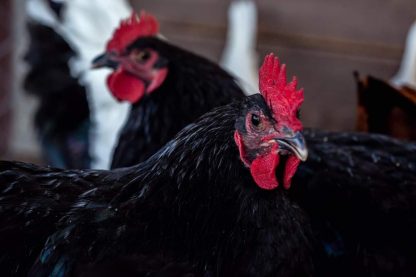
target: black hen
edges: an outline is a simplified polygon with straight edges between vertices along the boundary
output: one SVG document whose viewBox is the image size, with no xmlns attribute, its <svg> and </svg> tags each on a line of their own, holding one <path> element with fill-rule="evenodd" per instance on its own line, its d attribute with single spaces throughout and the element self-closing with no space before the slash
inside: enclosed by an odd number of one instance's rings
<svg viewBox="0 0 416 277">
<path fill-rule="evenodd" d="M 258 94 L 242 102 L 237 102 L 213 111 L 186 129 L 147 162 L 137 167 L 137 176 L 106 207 L 94 196 L 81 197 L 78 201 L 80 207 L 74 208 L 62 224 L 67 227 L 51 236 L 33 272 L 75 272 L 87 270 L 93 272 L 116 267 L 124 260 L 133 260 L 140 255 L 174 257 L 176 262 L 188 261 L 196 275 L 237 276 L 293 276 L 304 275 L 327 276 L 413 276 L 416 269 L 413 250 L 416 245 L 413 235 L 416 230 L 416 205 L 414 200 L 416 196 L 415 155 L 416 146 L 378 135 L 332 133 L 304 131 L 313 147 L 309 161 L 301 165 L 293 181 L 293 188 L 287 192 L 279 188 L 272 191 L 261 190 L 262 182 L 256 176 L 256 160 L 275 152 L 274 147 L 263 149 L 270 119 L 276 127 L 286 116 L 276 115 L 275 109 L 280 104 L 272 101 L 269 109 Z M 288 162 L 291 156 L 286 156 L 283 148 L 280 152 L 275 178 L 284 185 Z M 256 143 L 257 136 L 250 132 L 255 126 L 262 126 L 254 134 L 264 134 L 260 143 Z M 247 162 L 252 176 L 237 157 L 239 154 L 242 161 Z M 262 174 L 274 163 L 263 163 Z M 239 143 L 237 133 L 243 136 L 243 148 Z M 108 193 L 107 189 L 101 188 L 97 194 Z M 229 141 L 234 137 L 237 147 Z M 135 268 L 133 262 L 128 268 Z"/>
<path fill-rule="evenodd" d="M 92 193 L 86 193 L 77 200 L 73 208 L 61 222 L 62 229 L 51 236 L 32 270 L 33 274 L 45 275 L 54 274 L 79 274 L 83 272 L 102 272 L 102 266 L 108 271 L 126 261 L 134 261 L 140 255 L 174 257 L 176 263 L 186 261 L 193 265 L 197 277 L 208 271 L 214 275 L 229 276 L 278 274 L 291 275 L 313 272 L 313 244 L 308 221 L 295 203 L 288 198 L 285 190 L 264 191 L 255 185 L 249 171 L 239 159 L 239 152 L 233 140 L 234 131 L 247 132 L 244 122 L 254 112 L 270 113 L 261 95 L 253 95 L 243 102 L 238 102 L 216 109 L 185 129 L 173 140 L 147 161 L 128 170 L 135 173 L 130 182 L 121 188 L 116 185 L 101 185 Z M 247 155 L 270 150 L 259 148 L 247 150 Z M 111 201 L 102 195 L 118 194 Z M 266 117 L 264 124 L 274 119 Z M 133 268 L 137 265 L 133 262 L 129 265 Z"/>
<path fill-rule="evenodd" d="M 148 175 L 151 169 L 158 169 L 163 189 L 154 183 L 144 187 L 134 181 L 111 203 L 118 226 L 113 220 L 96 222 L 95 218 L 104 212 L 83 214 L 75 210 L 68 221 L 95 222 L 87 226 L 85 232 L 95 230 L 90 237 L 98 237 L 98 232 L 103 232 L 102 241 L 117 236 L 116 243 L 102 251 L 94 249 L 99 260 L 87 260 L 87 264 L 94 270 L 113 265 L 105 256 L 113 257 L 119 253 L 130 253 L 120 256 L 121 261 L 138 255 L 136 247 L 126 243 L 120 247 L 118 239 L 131 232 L 125 239 L 146 253 L 162 250 L 168 257 L 175 256 L 180 261 L 186 259 L 196 266 L 195 272 L 208 271 L 215 275 L 252 275 L 261 276 L 271 274 L 286 276 L 301 274 L 323 276 L 349 276 L 353 275 L 376 276 L 412 276 L 416 273 L 414 249 L 416 242 L 412 237 L 416 229 L 416 203 L 416 177 L 414 173 L 416 166 L 415 144 L 407 144 L 384 136 L 348 133 L 332 133 L 308 130 L 304 132 L 311 149 L 309 161 L 301 165 L 293 181 L 293 189 L 288 193 L 279 189 L 269 192 L 259 191 L 232 158 L 238 154 L 222 135 L 227 133 L 231 137 L 232 124 L 228 120 L 237 121 L 234 128 L 242 128 L 229 105 L 224 112 L 228 118 L 218 117 L 215 111 L 184 132 L 166 148 L 148 162 L 153 164 L 145 169 L 146 178 L 156 178 Z M 68 229 L 52 236 L 50 245 L 44 251 L 49 254 L 49 248 L 59 246 L 65 232 L 77 227 L 69 225 Z M 73 262 L 71 255 L 78 257 L 78 246 L 58 255 L 59 260 L 69 264 Z M 283 186 L 288 159 L 282 156 L 283 165 L 277 166 L 276 177 Z M 129 210 L 143 201 L 132 218 L 119 219 L 121 206 Z M 177 185 L 169 196 L 165 171 L 171 171 Z M 219 126 L 201 127 L 202 122 L 209 122 L 213 118 L 229 127 Z M 255 175 L 254 165 L 255 161 L 251 160 L 250 171 L 260 188 L 262 183 Z M 164 155 L 168 155 L 171 160 L 178 161 L 173 164 L 164 161 Z M 77 239 L 80 246 L 91 238 Z M 247 184 L 233 188 L 223 184 Z M 253 105 L 243 103 L 244 111 Z M 119 228 L 106 233 L 114 224 Z M 188 138 L 182 142 L 180 138 L 187 133 Z M 254 125 L 258 118 L 250 117 Z M 284 118 L 274 116 L 280 123 Z M 272 110 L 279 105 L 275 101 Z M 105 243 L 95 242 L 100 247 Z M 68 247 L 72 240 L 64 243 Z M 161 160 L 158 166 L 154 160 Z M 107 250 L 114 248 L 114 254 Z M 190 187 L 182 186 L 191 183 Z M 151 242 L 156 240 L 156 246 Z"/>
<path fill-rule="evenodd" d="M 6 187 L 0 202 L 4 220 L 8 222 L 10 227 L 21 229 L 19 233 L 0 233 L 12 245 L 17 244 L 23 251 L 16 253 L 10 248 L 2 252 L 3 267 L 17 269 L 19 273 L 25 273 L 33 259 L 32 255 L 44 241 L 44 235 L 48 232 L 53 233 L 54 227 L 58 229 L 48 240 L 31 271 L 33 275 L 99 274 L 103 272 L 114 272 L 122 264 L 124 273 L 139 274 L 148 266 L 150 273 L 155 272 L 155 267 L 146 265 L 154 262 L 170 272 L 190 272 L 200 276 L 204 271 L 222 275 L 239 274 L 263 274 L 279 273 L 285 275 L 313 272 L 314 251 L 308 221 L 301 210 L 288 198 L 285 190 L 264 191 L 261 180 L 272 179 L 279 183 L 288 183 L 297 166 L 297 156 L 304 157 L 305 153 L 299 131 L 301 126 L 296 116 L 299 100 L 281 117 L 274 108 L 280 106 L 269 95 L 276 92 L 271 90 L 265 96 L 267 101 L 258 94 L 213 110 L 180 132 L 176 138 L 145 162 L 133 167 L 110 171 L 66 171 L 36 168 L 32 166 L 9 163 L 4 163 L 0 180 Z M 33 189 L 28 194 L 22 187 L 29 186 L 29 179 L 49 189 Z M 23 237 L 33 236 L 36 231 L 40 232 L 39 241 L 32 241 L 27 245 L 20 245 Z M 68 185 L 72 188 L 58 204 L 55 199 Z M 262 176 L 265 172 L 272 172 L 277 168 L 281 172 L 278 177 Z M 63 215 L 56 227 L 49 219 L 45 224 L 42 218 L 55 218 L 56 222 Z M 33 210 L 40 213 L 40 218 L 29 214 Z M 285 124 L 289 118 L 294 123 L 293 128 Z M 30 171 L 25 176 L 17 167 Z M 44 226 L 35 226 L 39 219 Z M 271 158 L 275 161 L 271 164 L 266 161 Z M 72 197 L 77 198 L 71 206 Z M 287 88 L 294 88 L 292 82 Z M 301 97 L 301 92 L 293 91 Z M 26 183 L 21 181 L 24 175 Z M 13 260 L 8 259 L 13 253 Z"/>
<path fill-rule="evenodd" d="M 121 131 L 118 142 L 114 152 L 111 168 L 115 168 L 134 165 L 145 160 L 157 151 L 179 131 L 185 126 L 213 108 L 229 103 L 232 99 L 244 97 L 243 93 L 232 77 L 217 65 L 199 56 L 170 44 L 155 36 L 158 30 L 156 21 L 152 16 L 142 13 L 139 22 L 134 14 L 128 21 L 122 23 L 107 46 L 107 52 L 94 61 L 95 67 L 108 66 L 113 67 L 115 71 L 108 79 L 109 87 L 115 97 L 132 103 L 131 110 L 127 121 Z M 150 26 L 155 29 L 148 33 Z"/>
<path fill-rule="evenodd" d="M 166 272 L 185 274 L 224 276 L 278 276 L 321 275 L 336 276 L 350 274 L 412 276 L 415 270 L 415 257 L 409 250 L 416 244 L 410 235 L 416 231 L 414 195 L 416 187 L 415 177 L 411 173 L 416 166 L 416 158 L 407 154 L 416 151 L 416 144 L 406 144 L 378 135 L 335 134 L 305 131 L 314 145 L 309 162 L 301 165 L 293 181 L 293 190 L 286 191 L 281 186 L 273 190 L 264 190 L 266 181 L 290 188 L 290 178 L 296 168 L 294 153 L 301 158 L 305 156 L 296 115 L 298 104 L 289 109 L 281 105 L 286 99 L 270 97 L 269 86 L 261 86 L 266 101 L 258 94 L 214 110 L 187 127 L 150 159 L 137 166 L 114 171 L 67 171 L 33 168 L 25 177 L 27 186 L 35 172 L 48 172 L 33 181 L 54 184 L 63 190 L 67 186 L 80 186 L 79 192 L 65 194 L 65 198 L 76 198 L 72 205 L 63 204 L 53 212 L 56 219 L 65 214 L 59 221 L 59 230 L 50 237 L 31 270 L 33 275 L 99 274 L 121 271 L 131 275 Z M 13 174 L 13 164 L 5 163 L 0 178 L 0 183 L 7 185 L 0 199 L 2 218 L 9 219 L 10 227 L 22 230 L 22 236 L 30 236 L 36 225 L 37 216 L 24 217 L 34 204 L 53 199 L 54 194 L 37 192 L 26 194 L 19 186 L 21 180 Z M 12 260 L 27 265 L 34 261 L 28 257 L 33 249 L 22 251 Z M 19 246 L 23 239 L 10 232 L 0 236 L 12 245 Z M 0 260 L 7 261 L 10 249 L 5 249 Z M 272 86 L 277 82 L 262 78 L 264 83 Z M 2 199 L 17 186 L 7 202 Z M 30 217 L 33 226 L 26 228 L 25 223 Z M 277 84 L 279 94 L 288 91 Z M 400 228 L 406 224 L 406 230 L 394 229 L 395 223 Z M 12 207 L 21 207 L 16 214 Z M 359 144 L 360 139 L 366 143 L 366 147 Z M 28 270 L 20 266 L 21 273 Z M 292 82 L 285 88 L 293 88 Z M 44 241 L 37 241 L 39 247 Z"/>
</svg>

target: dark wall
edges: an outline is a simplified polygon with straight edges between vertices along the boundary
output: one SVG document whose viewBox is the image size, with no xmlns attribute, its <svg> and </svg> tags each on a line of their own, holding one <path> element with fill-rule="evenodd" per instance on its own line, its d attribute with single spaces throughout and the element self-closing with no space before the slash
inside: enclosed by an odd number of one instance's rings
<svg viewBox="0 0 416 277">
<path fill-rule="evenodd" d="M 11 1 L 7 0 L 2 0 L 0 3 L 0 17 L 3 21 L 0 25 L 0 66 L 1 70 L 0 79 L 0 155 L 6 152 L 8 145 L 8 141 L 10 133 L 11 109 L 11 87 L 12 73 L 10 61 L 11 61 L 12 37 L 10 32 L 11 28 L 10 19 L 11 21 Z"/>
<path fill-rule="evenodd" d="M 356 112 L 356 88 L 352 74 L 353 70 L 387 79 L 394 74 L 399 65 L 408 28 L 416 17 L 415 0 L 345 0 L 341 1 L 319 0 L 262 0 L 257 2 L 259 7 L 259 28 L 258 49 L 261 58 L 269 51 L 276 52 L 287 65 L 289 74 L 297 74 L 301 84 L 305 89 L 306 101 L 303 110 L 303 121 L 309 126 L 341 130 L 354 130 Z M 173 42 L 202 54 L 214 60 L 218 60 L 222 50 L 226 31 L 227 11 L 229 1 L 219 0 L 133 0 L 136 9 L 143 8 L 155 14 L 161 21 L 162 33 Z"/>
</svg>

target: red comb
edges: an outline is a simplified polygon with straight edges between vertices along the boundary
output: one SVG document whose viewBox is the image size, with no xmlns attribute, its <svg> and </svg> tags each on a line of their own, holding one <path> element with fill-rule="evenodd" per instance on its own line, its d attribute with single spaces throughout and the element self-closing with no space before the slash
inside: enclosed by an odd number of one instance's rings
<svg viewBox="0 0 416 277">
<path fill-rule="evenodd" d="M 300 107 L 304 99 L 303 89 L 296 90 L 297 82 L 295 75 L 290 83 L 287 83 L 286 74 L 286 65 L 280 65 L 279 59 L 272 53 L 265 57 L 263 64 L 260 69 L 259 74 L 259 85 L 260 91 L 266 102 L 272 111 L 275 118 L 283 116 L 291 118 L 290 117 L 296 116 L 296 112 Z"/>
<path fill-rule="evenodd" d="M 130 44 L 140 37 L 151 36 L 156 35 L 159 31 L 159 24 L 156 18 L 152 15 L 145 12 L 146 11 L 141 11 L 139 17 L 134 11 L 129 18 L 122 21 L 119 26 L 115 31 L 112 38 L 107 45 L 107 51 L 113 51 L 120 52 L 124 50 Z"/>
</svg>

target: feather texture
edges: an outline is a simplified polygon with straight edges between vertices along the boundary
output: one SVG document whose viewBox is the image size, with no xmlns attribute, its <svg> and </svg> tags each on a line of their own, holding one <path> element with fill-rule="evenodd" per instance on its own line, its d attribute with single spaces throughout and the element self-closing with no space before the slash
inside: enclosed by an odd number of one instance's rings
<svg viewBox="0 0 416 277">
<path fill-rule="evenodd" d="M 238 150 L 232 139 L 237 123 L 253 105 L 267 107 L 259 94 L 215 109 L 184 129 L 164 147 L 146 161 L 134 167 L 108 171 L 75 170 L 66 171 L 10 162 L 0 163 L 0 183 L 3 187 L 0 196 L 0 216 L 2 224 L 0 235 L 3 244 L 7 246 L 0 257 L 0 265 L 4 272 L 24 273 L 34 261 L 31 275 L 77 275 L 86 272 L 90 275 L 111 272 L 121 266 L 125 272 L 155 272 L 152 262 L 159 266 L 160 272 L 189 272 L 198 276 L 205 274 L 219 276 L 239 275 L 320 276 L 383 275 L 412 276 L 415 271 L 414 245 L 416 183 L 414 172 L 416 165 L 415 144 L 405 143 L 380 135 L 329 132 L 305 130 L 311 153 L 309 161 L 301 165 L 293 180 L 292 189 L 288 191 L 279 188 L 272 191 L 261 190 L 253 181 L 249 171 L 239 157 Z"/>
<path fill-rule="evenodd" d="M 170 44 L 157 38 L 144 38 L 139 40 L 129 48 L 148 48 L 156 50 L 160 55 L 168 60 L 168 74 L 166 79 L 158 89 L 143 98 L 131 107 L 130 114 L 120 134 L 117 146 L 115 150 L 111 168 L 115 168 L 134 165 L 145 160 L 158 150 L 185 126 L 214 107 L 226 104 L 235 99 L 241 99 L 244 95 L 232 77 L 218 66 L 204 58 Z"/>
</svg>

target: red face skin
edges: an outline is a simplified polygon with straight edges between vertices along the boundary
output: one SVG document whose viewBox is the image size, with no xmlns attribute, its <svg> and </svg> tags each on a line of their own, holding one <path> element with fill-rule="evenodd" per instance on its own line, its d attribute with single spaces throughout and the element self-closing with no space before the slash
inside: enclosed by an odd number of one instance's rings
<svg viewBox="0 0 416 277">
<path fill-rule="evenodd" d="M 281 165 L 283 174 L 281 175 L 284 189 L 290 189 L 291 181 L 301 160 L 295 155 L 286 149 L 281 148 L 276 138 L 281 138 L 293 136 L 301 129 L 298 129 L 294 132 L 286 127 L 285 122 L 277 123 L 267 117 L 262 113 L 256 112 L 261 122 L 259 126 L 254 126 L 251 119 L 253 113 L 250 112 L 246 115 L 245 126 L 247 133 L 241 134 L 239 131 L 235 131 L 234 138 L 240 153 L 240 157 L 246 166 L 250 168 L 251 175 L 258 186 L 263 189 L 268 190 L 273 190 L 279 186 L 279 181 L 276 175 L 276 169 Z M 281 154 L 285 154 L 287 158 L 285 162 L 281 163 Z"/>
<path fill-rule="evenodd" d="M 158 53 L 151 49 L 137 49 L 127 52 L 128 47 L 140 38 L 156 36 L 159 32 L 159 24 L 156 18 L 152 15 L 142 10 L 139 15 L 132 11 L 131 16 L 121 21 L 119 26 L 115 30 L 112 37 L 108 42 L 106 48 L 106 54 L 98 57 L 93 62 L 93 68 L 108 67 L 116 69 L 107 79 L 108 86 L 114 97 L 121 101 L 127 101 L 133 103 L 138 102 L 144 95 L 152 92 L 162 85 L 168 73 L 167 67 L 161 68 L 156 65 L 160 58 Z"/>
<path fill-rule="evenodd" d="M 140 50 L 135 49 L 128 54 L 119 56 L 115 54 L 111 59 L 119 64 L 118 68 L 111 74 L 109 76 L 107 80 L 108 86 L 114 97 L 121 101 L 127 101 L 131 103 L 137 103 L 145 94 L 149 94 L 162 85 L 168 73 L 168 69 L 166 67 L 162 68 L 155 68 L 154 66 L 159 58 L 159 54 L 155 51 L 150 49 Z"/>
<path fill-rule="evenodd" d="M 296 90 L 297 82 L 295 77 L 291 82 L 287 84 L 286 75 L 286 69 L 285 65 L 281 65 L 278 59 L 273 54 L 269 54 L 265 59 L 259 73 L 259 85 L 262 96 L 273 118 L 264 115 L 263 111 L 259 110 L 253 110 L 248 112 L 246 116 L 244 133 L 236 131 L 234 135 L 234 139 L 239 150 L 241 159 L 250 170 L 252 176 L 257 185 L 262 189 L 271 190 L 279 187 L 279 181 L 282 181 L 284 189 L 289 189 L 293 178 L 301 160 L 306 160 L 307 154 L 306 146 L 301 132 L 303 128 L 302 124 L 298 118 L 297 113 L 303 101 L 303 90 Z M 276 177 L 276 169 L 278 169 L 280 179 Z M 255 114 L 257 119 L 253 122 L 253 114 Z M 286 158 L 283 162 L 283 154 Z"/>
</svg>

